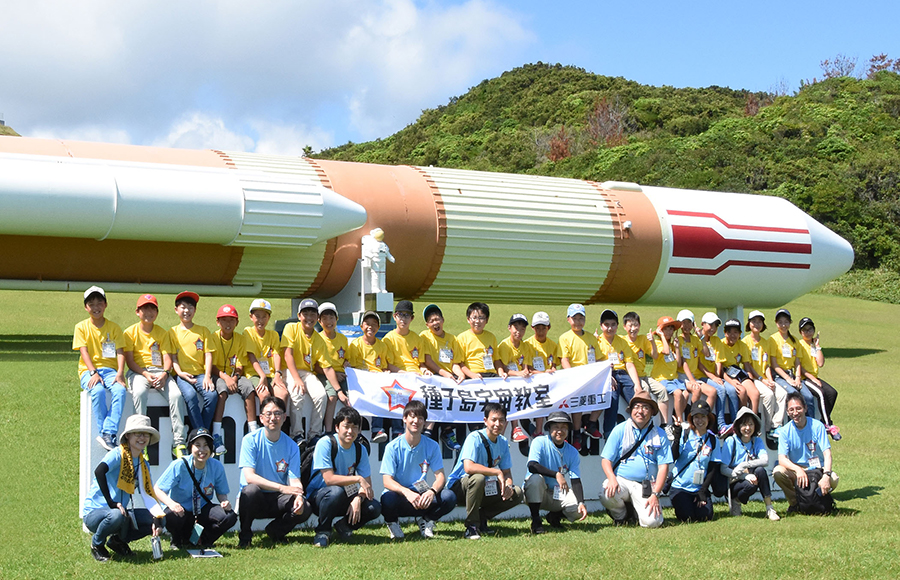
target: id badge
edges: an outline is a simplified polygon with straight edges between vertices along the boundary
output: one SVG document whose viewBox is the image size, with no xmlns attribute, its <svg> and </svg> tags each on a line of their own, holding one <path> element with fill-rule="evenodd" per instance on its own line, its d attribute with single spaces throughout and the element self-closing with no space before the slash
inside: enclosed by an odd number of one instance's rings
<svg viewBox="0 0 900 580">
<path fill-rule="evenodd" d="M 496 476 L 490 476 L 485 479 L 485 496 L 495 496 L 499 494 L 499 482 Z"/>
<path fill-rule="evenodd" d="M 696 485 L 701 485 L 703 482 L 703 472 L 700 470 L 695 470 L 693 476 L 693 484 Z"/>
<path fill-rule="evenodd" d="M 514 372 L 518 370 L 518 365 L 515 363 L 511 363 L 507 365 L 507 370 L 510 372 Z"/>
<path fill-rule="evenodd" d="M 564 496 L 559 485 L 555 485 L 553 489 L 553 493 L 552 498 L 554 500 L 561 500 Z"/>
<path fill-rule="evenodd" d="M 716 355 L 715 351 L 711 350 L 710 349 L 710 354 L 706 356 L 705 357 L 706 360 L 711 362 L 715 362 L 716 360 Z"/>
<path fill-rule="evenodd" d="M 452 362 L 452 351 L 448 348 L 441 348 L 439 352 L 439 362 L 448 364 Z"/>
<path fill-rule="evenodd" d="M 200 537 L 204 530 L 203 526 L 199 523 L 195 523 L 193 527 L 192 532 L 190 538 L 190 543 L 197 545 L 200 543 Z"/>
<path fill-rule="evenodd" d="M 676 357 L 673 353 L 669 353 L 669 354 L 664 355 L 663 360 L 664 358 L 664 362 L 669 363 L 675 362 L 676 361 Z"/>
<path fill-rule="evenodd" d="M 616 365 L 620 364 L 620 360 L 619 353 L 617 352 L 612 352 L 609 356 L 609 360 L 612 365 Z"/>
<path fill-rule="evenodd" d="M 348 497 L 352 498 L 358 494 L 360 489 L 360 484 L 356 483 L 344 487 L 345 492 Z"/>
<path fill-rule="evenodd" d="M 270 368 L 268 360 L 260 360 L 259 363 L 262 371 L 264 375 L 268 375 L 270 372 Z"/>
<path fill-rule="evenodd" d="M 538 357 L 536 356 L 533 360 L 533 366 L 536 371 L 542 372 L 546 370 L 544 363 L 543 357 Z"/>
<path fill-rule="evenodd" d="M 691 350 L 690 346 L 683 346 L 682 349 L 682 357 L 685 359 L 690 359 L 691 357 Z"/>
<path fill-rule="evenodd" d="M 595 351 L 593 347 L 590 347 L 588 350 L 587 357 L 588 363 L 591 364 L 596 362 L 596 355 Z"/>
<path fill-rule="evenodd" d="M 157 367 L 162 367 L 162 357 L 158 343 L 154 343 L 151 347 L 151 365 Z"/>
<path fill-rule="evenodd" d="M 757 362 L 761 361 L 760 360 L 759 347 L 753 347 L 751 351 L 751 357 L 752 361 Z"/>
<path fill-rule="evenodd" d="M 116 358 L 116 347 L 114 342 L 110 340 L 106 340 L 101 343 L 101 350 L 103 358 Z"/>
<path fill-rule="evenodd" d="M 421 479 L 414 482 L 413 487 L 418 493 L 422 494 L 429 490 L 430 488 L 429 484 L 423 479 Z"/>
<path fill-rule="evenodd" d="M 793 347 L 786 343 L 782 345 L 781 352 L 783 357 L 786 358 L 790 358 L 793 354 Z"/>
<path fill-rule="evenodd" d="M 483 358 L 483 364 L 484 368 L 488 371 L 494 371 L 494 363 L 492 353 L 486 352 Z"/>
<path fill-rule="evenodd" d="M 813 456 L 808 459 L 808 465 L 810 469 L 816 469 L 821 468 L 821 461 L 818 456 Z"/>
</svg>

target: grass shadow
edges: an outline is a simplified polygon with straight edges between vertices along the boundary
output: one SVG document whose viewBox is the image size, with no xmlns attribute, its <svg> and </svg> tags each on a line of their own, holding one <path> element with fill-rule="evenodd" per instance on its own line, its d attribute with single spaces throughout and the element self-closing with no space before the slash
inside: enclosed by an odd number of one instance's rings
<svg viewBox="0 0 900 580">
<path fill-rule="evenodd" d="M 887 352 L 883 349 L 869 348 L 835 348 L 829 347 L 822 349 L 826 358 L 857 358 L 870 355 Z"/>
<path fill-rule="evenodd" d="M 867 499 L 874 496 L 878 496 L 885 487 L 879 486 L 872 485 L 853 489 L 846 489 L 834 491 L 832 495 L 836 501 L 846 501 L 854 499 Z"/>
</svg>

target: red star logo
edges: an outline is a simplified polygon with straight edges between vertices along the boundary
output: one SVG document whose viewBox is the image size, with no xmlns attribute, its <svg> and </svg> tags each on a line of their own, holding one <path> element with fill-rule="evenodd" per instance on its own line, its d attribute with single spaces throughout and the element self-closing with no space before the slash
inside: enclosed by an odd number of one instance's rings
<svg viewBox="0 0 900 580">
<path fill-rule="evenodd" d="M 338 352 L 337 350 L 338 358 L 344 359 L 345 357 L 345 350 L 342 348 L 344 347 L 339 347 Z"/>
<path fill-rule="evenodd" d="M 283 459 L 277 462 L 276 463 L 276 471 L 279 473 L 283 473 L 287 471 L 288 463 Z"/>
<path fill-rule="evenodd" d="M 389 410 L 402 409 L 407 405 L 415 394 L 415 392 L 407 389 L 394 380 L 390 386 L 382 388 L 388 398 L 388 402 Z"/>
</svg>

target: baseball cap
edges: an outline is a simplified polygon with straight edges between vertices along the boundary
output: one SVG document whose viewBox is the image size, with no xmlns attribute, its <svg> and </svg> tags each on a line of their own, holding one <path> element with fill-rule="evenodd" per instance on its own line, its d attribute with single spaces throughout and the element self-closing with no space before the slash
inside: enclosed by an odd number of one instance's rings
<svg viewBox="0 0 900 580">
<path fill-rule="evenodd" d="M 313 309 L 318 313 L 318 303 L 313 299 L 308 298 L 301 301 L 298 307 L 298 314 L 303 311 L 309 309 Z"/>
<path fill-rule="evenodd" d="M 183 298 L 188 298 L 192 300 L 196 303 L 199 303 L 200 298 L 198 294 L 194 292 L 188 291 L 183 291 L 176 296 L 175 301 L 176 303 Z"/>
<path fill-rule="evenodd" d="M 234 306 L 229 304 L 225 304 L 219 308 L 217 314 L 216 318 L 231 317 L 237 319 L 239 318 L 236 310 Z"/>
<path fill-rule="evenodd" d="M 333 313 L 337 317 L 337 310 L 335 305 L 331 302 L 326 302 L 319 305 L 318 310 L 319 315 L 329 311 Z"/>
<path fill-rule="evenodd" d="M 550 326 L 550 318 L 547 312 L 539 311 L 534 314 L 532 318 L 531 326 L 544 325 Z"/>
<path fill-rule="evenodd" d="M 731 327 L 738 328 L 740 331 L 742 324 L 741 326 L 741 322 L 737 319 L 735 319 L 731 318 L 733 319 L 728 319 L 724 324 L 724 329 L 727 329 Z"/>
<path fill-rule="evenodd" d="M 512 325 L 517 322 L 521 322 L 528 326 L 528 320 L 525 315 L 520 313 L 516 313 L 510 317 L 508 325 Z"/>
<path fill-rule="evenodd" d="M 695 322 L 694 315 L 691 310 L 683 309 L 677 315 L 676 319 L 679 321 L 690 320 L 692 324 Z"/>
<path fill-rule="evenodd" d="M 763 324 L 762 331 L 766 331 L 765 319 L 765 315 L 759 310 L 754 310 L 749 313 L 747 318 L 747 322 L 745 326 L 745 331 L 750 332 L 750 326 L 749 321 L 757 317 L 761 318 L 763 320 Z"/>
<path fill-rule="evenodd" d="M 798 328 L 802 330 L 805 326 L 810 325 L 814 327 L 815 327 L 814 323 L 811 318 L 807 317 L 803 317 L 799 322 Z"/>
<path fill-rule="evenodd" d="M 414 307 L 412 302 L 408 300 L 400 300 L 397 304 L 394 310 L 395 313 L 401 312 L 405 312 L 414 313 Z"/>
<path fill-rule="evenodd" d="M 187 447 L 190 448 L 197 439 L 206 438 L 208 442 L 208 446 L 211 454 L 214 449 L 214 440 L 208 429 L 200 427 L 192 430 L 188 436 Z"/>
<path fill-rule="evenodd" d="M 600 319 L 601 324 L 607 320 L 613 319 L 617 322 L 619 321 L 617 313 L 613 310 L 609 309 L 605 309 L 601 314 Z"/>
<path fill-rule="evenodd" d="M 582 304 L 574 303 L 570 304 L 567 310 L 567 317 L 571 317 L 578 314 L 586 315 L 585 307 Z"/>
<path fill-rule="evenodd" d="M 137 301 L 136 308 L 139 308 L 147 304 L 152 304 L 158 308 L 158 304 L 157 300 L 154 295 L 148 294 L 144 294 L 139 297 Z"/>
<path fill-rule="evenodd" d="M 272 312 L 272 306 L 270 302 L 264 299 L 261 298 L 253 300 L 249 309 L 251 314 L 254 310 L 263 310 L 271 314 Z"/>
<path fill-rule="evenodd" d="M 690 412 L 691 417 L 702 414 L 709 415 L 713 414 L 707 401 L 700 400 L 692 404 Z"/>
<path fill-rule="evenodd" d="M 427 321 L 430 315 L 436 313 L 442 317 L 443 315 L 441 309 L 435 304 L 430 304 L 425 307 L 423 314 L 423 318 Z"/>
<path fill-rule="evenodd" d="M 84 299 L 86 300 L 91 294 L 96 293 L 101 294 L 105 299 L 106 297 L 105 291 L 100 287 L 95 285 L 88 288 L 84 293 Z"/>
<path fill-rule="evenodd" d="M 706 312 L 703 316 L 701 320 L 702 323 L 710 324 L 711 325 L 716 323 L 721 324 L 721 320 L 719 318 L 715 313 L 711 312 Z"/>
<path fill-rule="evenodd" d="M 675 320 L 668 316 L 664 316 L 658 319 L 657 329 L 662 329 L 667 326 L 673 326 L 677 331 L 683 324 L 679 321 Z"/>
<path fill-rule="evenodd" d="M 380 327 L 381 322 L 380 317 L 377 312 L 373 311 L 370 310 L 365 312 L 361 320 L 362 321 L 364 321 L 370 318 L 374 318 L 377 322 Z"/>
<path fill-rule="evenodd" d="M 786 309 L 779 309 L 776 313 L 775 317 L 776 319 L 781 316 L 784 315 L 790 320 L 792 320 L 791 313 Z"/>
</svg>

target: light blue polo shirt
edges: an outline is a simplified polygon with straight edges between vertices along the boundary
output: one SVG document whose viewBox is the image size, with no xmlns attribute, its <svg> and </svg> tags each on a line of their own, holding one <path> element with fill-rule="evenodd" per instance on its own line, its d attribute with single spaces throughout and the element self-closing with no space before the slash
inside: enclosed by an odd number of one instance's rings
<svg viewBox="0 0 900 580">
<path fill-rule="evenodd" d="M 671 452 L 670 443 L 662 429 L 654 426 L 651 421 L 646 428 L 651 430 L 644 439 L 641 445 L 627 460 L 622 462 L 614 473 L 626 479 L 639 482 L 648 479 L 656 479 L 659 464 L 669 464 L 673 462 Z M 640 439 L 643 431 L 633 427 L 631 421 L 626 421 L 617 425 L 612 431 L 602 450 L 601 456 L 614 464 L 624 454 L 630 449 L 633 443 L 627 447 L 623 446 L 623 441 L 626 430 L 631 430 L 634 436 L 634 442 Z"/>
<path fill-rule="evenodd" d="M 467 459 L 481 465 L 494 468 L 498 468 L 502 470 L 511 469 L 511 459 L 508 441 L 503 435 L 499 435 L 496 442 L 491 442 L 486 429 L 482 429 L 468 434 L 460 453 L 456 465 L 448 478 L 447 487 L 451 487 L 455 482 L 463 477 L 465 473 L 463 461 Z M 488 465 L 487 450 L 479 433 L 484 436 L 490 447 L 493 461 L 493 465 Z"/>
<path fill-rule="evenodd" d="M 741 463 L 758 459 L 768 460 L 767 448 L 760 437 L 752 437 L 749 443 L 743 443 L 738 435 L 734 434 L 724 441 L 722 451 L 720 456 L 722 463 L 727 465 L 732 468 Z"/>
<path fill-rule="evenodd" d="M 542 466 L 555 471 L 562 471 L 569 479 L 580 479 L 580 456 L 577 450 L 567 442 L 564 442 L 562 448 L 557 447 L 548 434 L 534 438 L 532 442 L 527 462 L 535 461 Z M 557 482 L 555 477 L 543 476 L 549 488 L 556 486 Z M 525 477 L 533 475 L 528 472 Z"/>
<path fill-rule="evenodd" d="M 356 459 L 355 442 L 347 449 L 343 448 L 338 441 L 336 433 L 327 437 L 323 437 L 317 442 L 314 452 L 312 470 L 313 474 L 307 487 L 307 496 L 311 496 L 319 489 L 326 487 L 321 473 L 322 469 L 331 469 L 337 475 L 357 475 L 367 478 L 371 476 L 368 453 L 364 445 L 360 445 L 360 458 L 359 465 L 354 466 Z M 331 446 L 336 446 L 338 451 L 333 464 L 331 458 Z M 350 467 L 354 467 L 355 474 L 350 473 Z"/>
<path fill-rule="evenodd" d="M 715 462 L 721 462 L 721 454 L 722 446 L 717 440 L 715 434 L 708 431 L 702 437 L 691 430 L 686 440 L 682 442 L 678 459 L 675 463 L 675 476 L 672 483 L 672 488 L 694 493 L 700 490 L 701 484 L 694 484 L 694 473 L 700 470 L 704 479 L 708 473 L 709 464 Z"/>
<path fill-rule="evenodd" d="M 157 486 L 169 495 L 172 500 L 178 502 L 188 513 L 193 511 L 193 496 L 195 487 L 187 466 L 181 459 L 175 459 L 166 469 L 158 481 Z M 230 490 L 225 473 L 224 467 L 218 459 L 208 458 L 204 469 L 199 470 L 194 467 L 192 458 L 186 457 L 194 476 L 204 494 L 215 503 L 215 497 L 219 494 L 228 494 Z M 199 508 L 205 507 L 206 501 L 199 497 Z"/>
<path fill-rule="evenodd" d="M 779 438 L 778 449 L 778 455 L 786 455 L 791 462 L 803 468 L 809 468 L 809 458 L 818 457 L 820 466 L 824 467 L 824 450 L 831 448 L 826 429 L 823 423 L 815 419 L 808 417 L 804 429 L 797 429 L 793 421 L 790 421 L 777 430 Z"/>
<path fill-rule="evenodd" d="M 415 490 L 414 481 L 425 480 L 429 469 L 434 472 L 443 470 L 443 462 L 439 444 L 429 437 L 422 436 L 416 447 L 411 447 L 405 436 L 401 435 L 393 440 L 386 446 L 379 473 L 389 475 L 402 486 Z M 383 493 L 389 490 L 385 489 Z"/>
<path fill-rule="evenodd" d="M 248 485 L 242 468 L 253 468 L 256 474 L 270 481 L 276 482 L 282 485 L 288 485 L 290 478 L 300 479 L 300 456 L 298 447 L 292 439 L 282 432 L 277 442 L 270 441 L 265 435 L 266 430 L 261 428 L 244 436 L 242 441 L 239 468 L 241 469 L 240 482 L 240 489 Z"/>
</svg>

